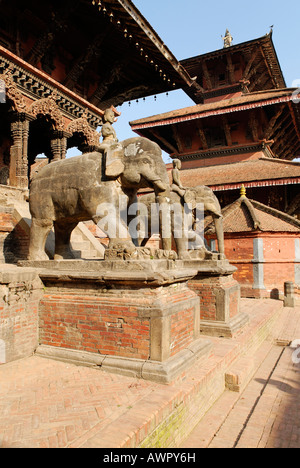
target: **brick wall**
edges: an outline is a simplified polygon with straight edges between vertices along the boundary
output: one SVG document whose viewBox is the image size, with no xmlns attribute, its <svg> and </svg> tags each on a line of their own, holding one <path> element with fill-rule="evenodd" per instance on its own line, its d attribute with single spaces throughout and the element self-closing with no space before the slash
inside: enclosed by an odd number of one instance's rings
<svg viewBox="0 0 300 468">
<path fill-rule="evenodd" d="M 255 298 L 266 297 L 276 298 L 281 296 L 284 291 L 284 283 L 287 281 L 295 282 L 295 259 L 296 255 L 295 248 L 295 240 L 299 235 L 292 233 L 262 233 L 258 236 L 250 233 L 230 234 L 225 234 L 225 254 L 230 263 L 237 268 L 234 279 L 238 281 L 241 286 L 241 291 L 242 297 L 251 297 Z M 253 288 L 255 281 L 255 268 L 253 246 L 254 239 L 262 238 L 263 246 L 263 252 L 261 264 L 263 273 L 262 281 L 265 288 L 259 289 Z"/>
<path fill-rule="evenodd" d="M 42 344 L 109 355 L 145 359 L 149 359 L 150 351 L 150 345 L 149 320 L 139 318 L 137 310 L 132 304 L 127 304 L 119 299 L 108 297 L 104 295 L 100 298 L 87 296 L 46 295 L 41 302 L 40 309 L 40 340 Z"/>
<path fill-rule="evenodd" d="M 200 299 L 200 316 L 202 320 L 206 320 L 215 321 L 217 320 L 217 316 L 216 297 L 215 290 L 212 286 L 210 282 L 201 281 L 189 281 L 189 287 L 197 294 Z"/>
<path fill-rule="evenodd" d="M 46 293 L 40 303 L 40 343 L 44 345 L 121 357 L 147 360 L 164 361 L 192 343 L 199 330 L 199 300 L 191 290 L 184 284 L 179 284 L 174 287 L 156 288 L 150 287 L 141 289 L 136 287 L 113 290 L 107 290 L 94 284 L 87 287 L 86 294 L 82 294 L 82 288 L 75 281 L 61 291 L 61 287 L 52 289 L 52 285 L 46 283 Z"/>
<path fill-rule="evenodd" d="M 240 289 L 237 282 L 231 274 L 227 276 L 209 277 L 203 278 L 197 277 L 189 281 L 189 286 L 197 295 L 200 299 L 200 314 L 201 320 L 208 321 L 227 321 L 231 318 L 235 317 L 239 312 Z"/>
<path fill-rule="evenodd" d="M 34 352 L 38 345 L 38 311 L 39 301 L 43 293 L 42 284 L 35 271 L 26 269 L 21 269 L 14 266 L 5 265 L 0 268 L 0 323 L 1 363 L 9 362 L 29 356 Z"/>
</svg>

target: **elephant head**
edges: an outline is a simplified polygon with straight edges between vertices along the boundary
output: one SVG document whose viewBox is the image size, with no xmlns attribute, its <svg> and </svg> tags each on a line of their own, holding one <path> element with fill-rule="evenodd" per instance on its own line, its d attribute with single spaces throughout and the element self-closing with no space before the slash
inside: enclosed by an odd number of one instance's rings
<svg viewBox="0 0 300 468">
<path fill-rule="evenodd" d="M 118 178 L 124 190 L 147 188 L 151 188 L 155 191 L 156 200 L 161 207 L 165 204 L 170 204 L 170 185 L 165 164 L 163 160 L 161 148 L 155 143 L 145 138 L 137 137 L 113 144 L 108 147 L 105 152 L 106 159 L 105 164 L 105 176 L 109 179 L 114 179 Z M 166 224 L 171 222 L 161 215 L 160 226 L 161 233 L 163 230 L 163 222 L 165 223 L 164 227 L 167 234 L 163 239 L 163 248 L 166 250 L 171 250 L 171 231 Z"/>
<path fill-rule="evenodd" d="M 162 157 L 162 152 L 160 148 L 156 143 L 144 138 L 132 138 L 121 142 L 116 143 L 108 147 L 106 151 L 105 174 L 107 178 L 120 178 L 123 187 L 128 188 L 144 188 L 149 187 L 153 188 L 156 194 L 170 194 L 169 181 L 164 163 Z"/>
</svg>

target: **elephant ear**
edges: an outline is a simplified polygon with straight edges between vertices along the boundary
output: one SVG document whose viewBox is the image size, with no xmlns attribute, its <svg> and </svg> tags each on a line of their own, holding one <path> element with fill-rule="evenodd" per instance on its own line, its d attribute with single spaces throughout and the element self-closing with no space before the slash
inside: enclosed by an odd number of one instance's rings
<svg viewBox="0 0 300 468">
<path fill-rule="evenodd" d="M 116 178 L 120 176 L 124 171 L 125 167 L 123 161 L 124 155 L 124 151 L 122 146 L 118 144 L 114 144 L 107 148 L 106 153 L 105 173 L 106 177 L 111 178 Z"/>
<path fill-rule="evenodd" d="M 196 206 L 196 194 L 194 190 L 188 188 L 185 193 L 184 198 L 185 203 L 192 205 L 193 210 Z"/>
</svg>

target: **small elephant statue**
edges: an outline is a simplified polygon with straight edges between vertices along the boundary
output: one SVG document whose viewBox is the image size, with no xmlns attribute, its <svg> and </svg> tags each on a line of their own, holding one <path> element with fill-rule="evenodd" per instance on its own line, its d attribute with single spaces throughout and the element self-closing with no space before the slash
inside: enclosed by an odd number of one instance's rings
<svg viewBox="0 0 300 468">
<path fill-rule="evenodd" d="M 214 221 L 218 243 L 219 254 L 224 258 L 225 249 L 224 248 L 224 242 L 223 219 L 220 204 L 217 198 L 211 189 L 206 186 L 199 186 L 192 188 L 186 188 L 180 187 L 180 192 L 177 187 L 172 186 L 170 194 L 170 205 L 175 213 L 174 207 L 179 206 L 181 210 L 181 223 L 184 218 L 184 207 L 185 203 L 188 205 L 193 217 L 193 225 L 198 221 L 195 217 L 195 207 L 203 207 L 204 213 L 212 215 Z M 189 239 L 193 241 L 193 250 L 198 251 L 199 255 L 198 257 L 209 258 L 211 254 L 205 247 L 204 239 L 199 235 L 197 239 L 197 232 L 190 230 L 186 232 L 183 225 L 177 226 L 173 215 L 172 220 L 172 230 L 178 256 L 179 259 L 183 259 L 198 258 L 189 249 Z M 153 212 L 151 208 L 155 202 L 155 194 L 148 194 L 139 197 L 139 203 L 146 206 L 149 218 L 146 231 L 140 230 L 140 245 L 144 246 L 151 236 L 150 228 L 155 226 L 155 222 L 151 224 L 149 221 Z M 180 230 L 180 235 L 177 234 L 176 229 Z"/>
<path fill-rule="evenodd" d="M 122 215 L 120 200 L 128 206 L 135 200 L 139 189 L 150 187 L 155 191 L 155 197 L 159 203 L 169 203 L 170 197 L 170 186 L 165 164 L 163 161 L 161 148 L 155 143 L 145 138 L 137 137 L 120 142 L 113 142 L 98 151 L 50 163 L 39 172 L 31 181 L 29 197 L 29 204 L 32 217 L 32 222 L 30 235 L 29 260 L 49 260 L 45 250 L 45 242 L 50 231 L 54 226 L 55 238 L 55 254 L 54 259 L 64 259 L 73 258 L 70 242 L 71 233 L 79 222 L 92 220 L 98 225 L 104 220 L 109 221 L 115 229 L 109 229 L 101 224 L 101 228 L 109 238 L 108 250 L 121 247 L 128 253 L 134 253 L 136 249 L 129 231 L 127 222 Z M 171 239 L 163 238 L 163 249 L 171 251 Z"/>
</svg>

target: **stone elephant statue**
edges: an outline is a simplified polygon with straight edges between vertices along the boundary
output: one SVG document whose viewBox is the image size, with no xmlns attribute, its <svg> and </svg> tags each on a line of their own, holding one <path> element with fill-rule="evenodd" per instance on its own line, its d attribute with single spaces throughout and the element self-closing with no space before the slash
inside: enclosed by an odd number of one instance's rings
<svg viewBox="0 0 300 468">
<path fill-rule="evenodd" d="M 42 169 L 33 179 L 30 186 L 29 203 L 32 220 L 30 236 L 29 260 L 44 260 L 49 258 L 45 252 L 45 242 L 50 231 L 54 226 L 55 236 L 55 259 L 62 259 L 73 258 L 70 242 L 71 233 L 78 223 L 83 221 L 92 220 L 104 231 L 109 238 L 108 250 L 121 247 L 127 252 L 134 255 L 136 248 L 129 233 L 127 219 L 124 215 L 124 209 L 136 199 L 136 195 L 139 189 L 150 187 L 155 191 L 154 197 L 160 203 L 168 203 L 170 199 L 170 188 L 169 181 L 161 150 L 157 144 L 145 138 L 139 137 L 115 143 L 100 148 L 102 152 L 94 152 L 51 163 Z M 163 248 L 171 251 L 171 239 L 163 239 Z"/>
<path fill-rule="evenodd" d="M 170 203 L 171 207 L 178 206 L 180 207 L 182 214 L 181 220 L 183 220 L 184 207 L 185 203 L 190 207 L 193 219 L 192 220 L 194 227 L 198 220 L 195 217 L 195 210 L 196 206 L 203 207 L 204 213 L 211 215 L 214 221 L 218 243 L 219 254 L 224 258 L 224 241 L 223 222 L 220 204 L 217 198 L 211 189 L 205 186 L 198 186 L 194 188 L 186 188 L 183 196 L 173 189 L 170 193 Z M 178 226 L 174 220 L 174 214 L 172 220 L 172 230 L 178 256 L 181 259 L 198 258 L 189 253 L 189 243 L 191 240 L 193 245 L 192 249 L 202 251 L 204 258 L 209 258 L 209 254 L 205 246 L 203 237 L 197 239 L 195 231 L 190 230 L 187 232 L 182 225 Z M 138 197 L 139 204 L 146 206 L 149 220 L 153 214 L 151 207 L 155 202 L 155 194 L 148 194 Z M 143 247 L 146 243 L 153 233 L 153 227 L 155 223 L 148 222 L 145 230 L 145 223 L 141 223 L 142 225 L 139 242 Z M 179 235 L 176 231 L 176 228 L 180 233 Z"/>
</svg>

